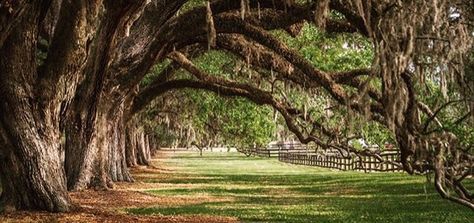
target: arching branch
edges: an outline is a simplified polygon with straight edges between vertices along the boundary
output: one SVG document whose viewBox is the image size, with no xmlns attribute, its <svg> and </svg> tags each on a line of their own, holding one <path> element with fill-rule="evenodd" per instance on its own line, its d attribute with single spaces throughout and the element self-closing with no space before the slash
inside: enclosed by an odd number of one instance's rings
<svg viewBox="0 0 474 223">
<path fill-rule="evenodd" d="M 215 92 L 223 96 L 237 96 L 246 98 L 255 103 L 261 105 L 267 105 L 272 107 L 278 111 L 283 117 L 290 131 L 294 133 L 302 143 L 314 142 L 324 148 L 335 148 L 346 151 L 346 153 L 360 153 L 376 155 L 366 151 L 358 151 L 346 144 L 340 144 L 336 142 L 325 142 L 313 134 L 316 132 L 320 132 L 327 137 L 332 138 L 341 137 L 336 135 L 335 131 L 327 129 L 325 126 L 309 117 L 303 117 L 303 111 L 295 108 L 285 102 L 281 102 L 274 97 L 271 92 L 265 91 L 247 84 L 231 81 L 207 74 L 196 66 L 182 54 L 178 52 L 174 52 L 169 56 L 184 69 L 189 72 L 198 79 L 197 81 L 187 80 L 171 80 L 152 87 L 145 88 L 136 98 L 132 110 L 138 111 L 150 101 L 156 97 L 168 91 L 177 89 L 190 88 L 206 90 Z M 312 130 L 308 133 L 303 133 L 302 129 L 295 123 L 297 118 L 302 118 L 312 125 Z"/>
<path fill-rule="evenodd" d="M 146 59 L 141 63 L 133 64 L 125 64 L 130 67 L 128 73 L 119 77 L 119 81 L 121 88 L 125 88 L 131 84 L 137 83 L 144 75 L 143 70 L 147 70 L 157 59 L 163 59 L 169 52 L 200 41 L 196 39 L 206 36 L 206 18 L 206 7 L 199 7 L 169 20 L 155 33 L 157 37 L 150 44 L 146 45 L 148 47 L 141 56 Z M 275 29 L 286 28 L 298 23 L 304 22 L 311 18 L 312 10 L 311 4 L 299 5 L 295 4 L 285 10 L 284 1 L 276 0 L 260 0 L 259 3 L 262 10 L 259 16 L 255 10 L 246 17 L 246 21 L 257 26 L 263 27 L 265 29 Z M 212 1 L 211 7 L 214 17 L 214 22 L 223 17 L 234 17 L 238 20 L 241 20 L 238 10 L 240 6 L 239 1 L 230 0 Z M 330 32 L 353 32 L 354 30 L 348 22 L 340 21 L 329 21 L 327 27 Z M 257 1 L 251 1 L 249 6 L 253 9 L 257 8 Z M 216 33 L 222 33 L 227 31 L 221 29 L 216 25 Z M 160 45 L 165 47 L 160 51 L 156 51 Z M 136 49 L 130 48 L 131 51 L 136 52 Z M 188 30 L 184 33 L 180 30 Z"/>
</svg>

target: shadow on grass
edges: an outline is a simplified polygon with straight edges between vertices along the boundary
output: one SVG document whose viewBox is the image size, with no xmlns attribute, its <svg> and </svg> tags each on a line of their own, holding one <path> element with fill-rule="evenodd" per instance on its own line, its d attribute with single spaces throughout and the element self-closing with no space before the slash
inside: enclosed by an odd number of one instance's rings
<svg viewBox="0 0 474 223">
<path fill-rule="evenodd" d="M 431 184 L 427 184 L 424 178 L 417 176 L 411 176 L 401 173 L 369 174 L 353 172 L 336 172 L 323 169 L 286 165 L 273 160 L 259 158 L 251 159 L 239 156 L 223 157 L 219 156 L 198 158 L 193 156 L 180 156 L 179 161 L 172 165 L 180 165 L 184 172 L 176 175 L 169 179 L 150 179 L 149 182 L 155 182 L 171 184 L 165 188 L 151 190 L 146 192 L 159 196 L 173 197 L 174 196 L 195 198 L 200 196 L 227 197 L 231 199 L 220 202 L 207 202 L 189 205 L 168 206 L 128 209 L 128 212 L 136 214 L 186 215 L 197 215 L 201 214 L 237 217 L 244 222 L 460 222 L 465 223 L 474 220 L 474 213 L 468 209 L 441 199 Z M 472 180 L 468 186 L 474 186 Z M 182 184 L 189 184 L 184 189 Z M 177 161 L 175 157 L 172 161 Z"/>
<path fill-rule="evenodd" d="M 339 198 L 335 197 L 327 198 L 294 198 L 288 197 L 284 198 L 280 197 L 272 198 L 250 198 L 244 196 L 232 202 L 211 202 L 192 205 L 185 205 L 173 207 L 156 207 L 129 209 L 128 212 L 135 214 L 146 215 L 150 214 L 171 215 L 197 215 L 201 214 L 225 216 L 235 216 L 245 222 L 465 222 L 470 222 L 474 216 L 462 210 L 450 208 L 446 209 L 446 205 L 439 205 L 413 198 L 398 200 L 379 198 Z M 434 198 L 430 196 L 430 201 Z"/>
</svg>

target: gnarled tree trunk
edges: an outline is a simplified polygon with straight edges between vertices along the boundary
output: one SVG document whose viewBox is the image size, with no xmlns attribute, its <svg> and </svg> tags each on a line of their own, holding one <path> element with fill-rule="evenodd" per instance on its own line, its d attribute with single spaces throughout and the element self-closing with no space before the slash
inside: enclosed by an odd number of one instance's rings
<svg viewBox="0 0 474 223">
<path fill-rule="evenodd" d="M 3 190 L 0 206 L 3 206 L 5 210 L 24 209 L 39 209 L 53 211 L 68 211 L 71 207 L 71 201 L 67 193 L 60 148 L 60 134 L 56 126 L 52 125 L 48 125 L 40 127 L 38 123 L 45 125 L 46 121 L 36 122 L 32 113 L 26 114 L 28 102 L 16 98 L 10 101 L 16 104 L 13 109 L 11 115 L 6 115 L 6 109 L 3 105 L 1 109 L 2 121 L 0 147 L 2 147 L 2 161 L 0 164 L 0 173 Z M 30 129 L 30 131 L 23 131 L 26 129 Z"/>
<path fill-rule="evenodd" d="M 120 107 L 119 112 L 112 115 L 115 117 L 110 117 L 111 122 L 110 122 L 108 131 L 109 137 L 109 153 L 108 162 L 109 166 L 108 171 L 110 178 L 115 182 L 125 181 L 126 182 L 132 182 L 133 179 L 127 167 L 127 164 L 125 156 L 126 145 L 125 140 L 126 140 L 125 127 L 123 116 L 123 103 Z"/>
<path fill-rule="evenodd" d="M 66 128 L 68 138 L 66 142 L 66 171 L 68 179 L 68 189 L 73 190 L 82 190 L 91 187 L 98 189 L 106 189 L 112 186 L 112 180 L 116 178 L 109 176 L 109 157 L 116 157 L 110 155 L 110 143 L 115 144 L 114 137 L 115 130 L 110 126 L 115 122 L 111 120 L 110 112 L 115 110 L 114 105 L 122 99 L 109 91 L 113 87 L 110 83 L 110 77 L 109 66 L 114 59 L 117 49 L 117 43 L 129 33 L 125 33 L 147 4 L 145 1 L 132 2 L 128 1 L 106 1 L 105 19 L 100 22 L 98 35 L 91 44 L 92 52 L 85 71 L 85 78 L 76 93 L 74 102 L 69 112 L 69 121 Z"/>
<path fill-rule="evenodd" d="M 142 127 L 139 127 L 135 124 L 130 124 L 127 128 L 127 145 L 126 152 L 127 156 L 126 158 L 128 166 L 145 165 L 149 165 L 149 161 L 151 158 L 151 154 L 149 144 L 147 138 L 147 136 L 144 131 Z"/>
<path fill-rule="evenodd" d="M 94 119 L 93 128 L 74 133 L 80 128 L 69 128 L 73 134 L 67 142 L 68 148 L 66 159 L 66 170 L 68 170 L 68 187 L 72 190 L 80 190 L 88 188 L 103 189 L 107 189 L 113 187 L 112 182 L 123 181 L 131 182 L 133 180 L 128 170 L 125 155 L 125 136 L 123 117 L 123 109 L 107 104 L 102 104 L 98 106 L 99 111 Z M 83 133 L 88 133 L 90 137 L 90 141 L 73 143 L 78 140 L 85 140 Z"/>
<path fill-rule="evenodd" d="M 133 127 L 129 126 L 127 126 L 126 129 L 126 158 L 127 166 L 132 167 L 136 166 L 138 165 L 137 160 L 137 149 L 136 151 L 137 138 L 134 130 Z"/>
<path fill-rule="evenodd" d="M 1 155 L 0 174 L 3 184 L 3 190 L 1 204 L 6 210 L 15 209 L 36 209 L 52 211 L 68 211 L 72 206 L 71 201 L 67 193 L 63 162 L 61 118 L 65 111 L 77 85 L 87 57 L 88 50 L 86 46 L 93 28 L 90 23 L 94 18 L 95 4 L 86 4 L 82 1 L 63 1 L 53 37 L 50 41 L 46 59 L 39 62 L 37 55 L 38 36 L 40 23 L 48 10 L 49 1 L 34 1 L 25 6 L 24 11 L 16 24 L 12 26 L 0 50 L 0 145 Z"/>
<path fill-rule="evenodd" d="M 81 190 L 89 188 L 106 189 L 110 187 L 111 185 L 107 175 L 108 141 L 108 121 L 105 116 L 98 116 L 94 123 L 94 129 L 84 129 L 69 127 L 67 129 L 67 135 L 66 146 L 67 144 L 65 164 L 68 181 L 68 190 Z M 90 134 L 90 138 L 88 139 L 84 137 L 84 133 Z"/>
</svg>

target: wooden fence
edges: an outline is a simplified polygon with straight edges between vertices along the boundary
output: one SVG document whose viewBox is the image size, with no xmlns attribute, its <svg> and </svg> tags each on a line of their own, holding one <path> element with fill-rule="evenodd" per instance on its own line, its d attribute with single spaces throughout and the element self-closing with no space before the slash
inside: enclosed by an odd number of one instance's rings
<svg viewBox="0 0 474 223">
<path fill-rule="evenodd" d="M 251 155 L 263 157 L 279 157 L 279 153 L 283 152 L 297 154 L 305 154 L 309 152 L 313 152 L 317 149 L 315 148 L 317 147 L 304 145 L 300 143 L 282 143 L 278 144 L 275 144 L 268 146 L 264 148 L 252 148 L 247 151 L 249 155 Z"/>
<path fill-rule="evenodd" d="M 300 165 L 314 166 L 342 170 L 351 170 L 369 172 L 403 172 L 400 160 L 400 152 L 397 150 L 374 151 L 378 156 L 368 155 L 362 155 L 342 156 L 337 150 L 331 151 L 318 152 L 316 146 L 310 146 L 299 143 L 280 143 L 271 145 L 265 148 L 252 148 L 245 151 L 240 151 L 250 155 L 265 157 L 278 157 L 278 160 L 282 162 Z"/>
<path fill-rule="evenodd" d="M 345 157 L 333 155 L 310 153 L 302 154 L 304 153 L 296 153 L 281 151 L 278 154 L 278 159 L 282 162 L 300 165 L 314 166 L 342 170 L 352 170 L 368 172 L 403 172 L 400 162 L 400 154 L 398 150 L 390 150 L 386 151 L 378 152 L 378 159 L 374 156 L 365 155 Z"/>
</svg>

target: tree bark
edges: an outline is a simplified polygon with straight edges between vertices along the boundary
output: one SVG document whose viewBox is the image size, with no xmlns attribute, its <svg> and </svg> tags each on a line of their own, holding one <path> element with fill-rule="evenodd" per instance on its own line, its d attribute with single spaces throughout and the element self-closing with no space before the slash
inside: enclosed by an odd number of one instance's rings
<svg viewBox="0 0 474 223">
<path fill-rule="evenodd" d="M 137 126 L 132 120 L 127 128 L 127 138 L 126 159 L 127 165 L 131 167 L 139 165 L 148 165 L 151 158 L 151 154 L 148 136 L 145 133 L 144 128 Z"/>
<path fill-rule="evenodd" d="M 59 132 L 52 126 L 47 126 L 44 132 L 35 131 L 38 128 L 33 119 L 27 120 L 25 118 L 32 114 L 14 115 L 5 115 L 3 105 L 2 108 L 3 123 L 1 134 L 1 146 L 4 152 L 0 168 L 0 173 L 3 190 L 0 206 L 4 207 L 6 211 L 18 209 L 36 209 L 47 210 L 56 212 L 67 211 L 72 207 L 71 202 L 66 190 L 64 172 L 62 165 L 60 154 Z M 18 101 L 15 107 L 17 114 L 22 114 L 21 110 L 26 109 L 24 101 Z M 32 129 L 32 131 L 22 131 L 25 129 Z"/>
<path fill-rule="evenodd" d="M 126 34 L 124 30 L 134 22 L 134 18 L 140 15 L 146 5 L 145 1 L 132 2 L 126 1 L 117 2 L 113 1 L 106 1 L 105 8 L 107 8 L 104 17 L 105 19 L 100 22 L 97 36 L 91 44 L 92 52 L 85 71 L 85 79 L 81 84 L 76 92 L 75 98 L 68 115 L 68 120 L 66 129 L 68 138 L 66 145 L 66 171 L 68 179 L 68 189 L 73 190 L 81 190 L 91 187 L 98 189 L 107 189 L 111 187 L 113 179 L 122 179 L 123 177 L 117 178 L 116 170 L 113 177 L 109 175 L 111 166 L 109 158 L 116 160 L 116 155 L 110 155 L 110 146 L 117 152 L 115 146 L 122 146 L 114 135 L 115 131 L 111 126 L 114 121 L 109 120 L 109 113 L 115 111 L 114 105 L 119 105 L 122 98 L 108 90 L 114 87 L 111 83 L 113 80 L 109 68 L 117 52 L 117 45 Z"/>
<path fill-rule="evenodd" d="M 143 130 L 140 129 L 138 134 L 137 137 L 138 137 L 137 142 L 137 159 L 139 165 L 149 165 L 148 160 L 147 153 L 148 155 L 147 149 L 145 135 L 143 131 Z"/>
<path fill-rule="evenodd" d="M 89 128 L 81 128 L 75 127 L 68 128 L 72 135 L 70 141 L 66 144 L 69 146 L 68 153 L 66 157 L 66 165 L 68 172 L 68 185 L 70 190 L 81 190 L 86 188 L 107 189 L 113 187 L 113 182 L 117 182 L 121 181 L 132 182 L 133 180 L 127 167 L 133 165 L 127 157 L 130 152 L 128 148 L 132 143 L 126 139 L 131 138 L 127 133 L 125 126 L 124 115 L 125 101 L 113 94 L 104 92 L 95 106 L 96 111 L 94 116 L 89 120 L 90 124 L 81 124 L 88 119 L 78 119 L 78 123 L 73 126 L 89 126 Z M 82 142 L 75 142 L 82 139 Z M 136 138 L 133 143 L 137 143 Z M 75 112 L 81 111 L 77 109 Z M 135 145 L 130 148 L 135 148 Z"/>
<path fill-rule="evenodd" d="M 150 136 L 147 134 L 145 134 L 146 151 L 146 158 L 148 162 L 150 161 L 151 157 L 151 151 L 150 140 Z"/>
<path fill-rule="evenodd" d="M 5 41 L 16 24 L 21 20 L 21 16 L 24 12 L 28 6 L 28 2 L 24 0 L 14 1 L 0 0 L 0 47 L 1 49 Z"/>
<path fill-rule="evenodd" d="M 68 189 L 73 191 L 82 190 L 89 188 L 102 189 L 108 189 L 111 185 L 107 177 L 107 170 L 108 144 L 107 119 L 103 116 L 98 116 L 93 129 L 86 129 L 76 128 L 69 126 L 66 130 L 68 135 L 66 142 L 67 146 L 65 164 L 68 182 Z M 89 138 L 84 137 L 84 134 L 91 134 Z"/>
<path fill-rule="evenodd" d="M 0 118 L 0 143 L 1 155 L 0 174 L 3 184 L 3 191 L 1 203 L 5 210 L 22 209 L 35 209 L 59 212 L 71 210 L 72 205 L 66 189 L 66 181 L 63 164 L 61 117 L 71 98 L 74 91 L 87 56 L 86 44 L 89 38 L 85 29 L 89 23 L 84 2 L 80 1 L 64 1 L 61 10 L 55 33 L 50 43 L 50 50 L 42 66 L 38 66 L 36 51 L 40 22 L 50 2 L 36 1 L 26 6 L 18 23 L 10 29 L 10 34 L 6 37 L 0 52 Z"/>
<path fill-rule="evenodd" d="M 80 190 L 91 187 L 97 189 L 107 189 L 113 187 L 113 182 L 117 182 L 121 181 L 132 182 L 133 180 L 127 167 L 133 165 L 128 165 L 126 157 L 128 150 L 125 149 L 132 143 L 126 141 L 128 136 L 126 131 L 123 113 L 124 104 L 115 103 L 111 98 L 107 103 L 100 103 L 97 109 L 100 111 L 95 118 L 92 129 L 74 133 L 79 128 L 69 128 L 72 135 L 68 142 L 69 148 L 66 158 L 66 165 L 68 172 L 68 187 L 72 190 Z M 84 133 L 90 132 L 90 141 L 74 143 L 78 140 L 85 140 Z M 71 148 L 76 145 L 76 149 Z"/>
<path fill-rule="evenodd" d="M 125 142 L 126 138 L 124 121 L 123 116 L 123 104 L 119 114 L 113 114 L 117 118 L 110 117 L 111 122 L 108 129 L 109 135 L 109 155 L 108 159 L 109 163 L 109 175 L 113 182 L 118 182 L 124 181 L 127 182 L 133 182 L 133 179 L 127 167 L 125 148 L 126 144 Z"/>
<path fill-rule="evenodd" d="M 29 8 L 22 20 L 11 32 L 0 52 L 0 154 L 1 159 L 0 168 L 0 176 L 3 189 L 0 204 L 4 211 L 19 209 L 37 209 L 58 212 L 71 210 L 72 205 L 66 189 L 66 183 L 62 166 L 61 147 L 60 116 L 62 97 L 46 97 L 49 92 L 35 89 L 37 77 L 36 62 L 36 34 L 38 30 L 39 3 Z M 67 88 L 67 86 L 58 83 L 58 87 Z"/>
<path fill-rule="evenodd" d="M 137 138 L 134 131 L 133 127 L 129 126 L 127 126 L 126 129 L 126 158 L 127 166 L 130 167 L 134 167 L 138 165 L 137 160 L 136 148 L 137 140 L 136 141 Z"/>
</svg>

